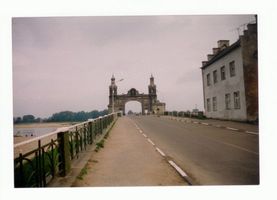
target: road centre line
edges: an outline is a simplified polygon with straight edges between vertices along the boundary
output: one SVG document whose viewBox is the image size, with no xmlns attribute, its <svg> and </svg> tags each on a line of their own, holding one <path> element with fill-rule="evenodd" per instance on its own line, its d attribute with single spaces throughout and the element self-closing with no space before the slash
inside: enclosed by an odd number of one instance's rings
<svg viewBox="0 0 277 200">
<path fill-rule="evenodd" d="M 256 132 L 249 131 L 245 131 L 245 133 L 253 134 L 258 135 L 258 133 Z"/>
<path fill-rule="evenodd" d="M 225 144 L 233 147 L 247 152 L 258 155 L 260 154 L 258 153 L 247 149 L 233 144 L 223 142 L 221 142 Z"/>
<path fill-rule="evenodd" d="M 188 177 L 186 173 L 177 165 L 171 160 L 168 161 L 170 165 L 176 169 L 179 174 L 183 177 Z"/>
<path fill-rule="evenodd" d="M 148 142 L 152 144 L 154 146 L 155 145 L 152 140 L 148 138 Z"/>
<path fill-rule="evenodd" d="M 138 125 L 135 123 L 134 124 L 137 129 L 139 129 Z"/>
<path fill-rule="evenodd" d="M 246 133 L 255 135 L 259 135 L 259 133 L 257 132 L 249 131 L 241 129 L 234 128 L 230 127 L 226 127 L 221 125 L 217 125 L 205 123 L 203 122 L 193 121 L 183 120 L 185 121 L 179 120 L 186 123 L 190 123 L 199 124 L 208 125 L 206 126 L 210 125 L 217 128 L 224 128 L 229 130 L 238 131 Z"/>
<path fill-rule="evenodd" d="M 204 125 L 210 125 L 207 123 L 200 123 Z"/>
<path fill-rule="evenodd" d="M 141 133 L 143 133 L 143 131 L 141 130 L 138 131 Z"/>
<path fill-rule="evenodd" d="M 146 139 L 147 137 L 148 142 L 152 144 L 153 147 L 155 147 L 155 149 L 159 152 L 162 157 L 165 157 L 165 160 L 180 174 L 186 181 L 189 185 L 192 185 L 191 181 L 187 174 L 173 161 L 172 160 L 168 160 L 168 157 L 167 159 L 165 153 L 156 146 L 153 141 L 149 138 L 148 137 L 146 134 L 142 133 L 142 130 L 139 129 L 139 130 Z"/>
<path fill-rule="evenodd" d="M 209 137 L 209 139 L 218 143 L 219 143 L 229 146 L 233 147 L 237 149 L 245 151 L 249 153 L 256 154 L 254 155 L 259 155 L 259 153 L 252 151 L 248 149 L 244 148 L 240 146 L 225 142 L 217 141 L 219 140 L 211 139 Z"/>
<path fill-rule="evenodd" d="M 227 129 L 236 131 L 240 130 L 239 129 L 228 127 L 225 128 Z"/>
<path fill-rule="evenodd" d="M 156 150 L 164 157 L 167 156 L 157 147 L 156 146 Z"/>
</svg>

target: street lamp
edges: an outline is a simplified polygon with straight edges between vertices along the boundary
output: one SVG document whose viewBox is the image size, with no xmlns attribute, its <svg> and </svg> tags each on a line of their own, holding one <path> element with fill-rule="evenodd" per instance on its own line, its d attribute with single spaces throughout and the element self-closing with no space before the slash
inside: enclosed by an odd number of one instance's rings
<svg viewBox="0 0 277 200">
<path fill-rule="evenodd" d="M 112 113 L 114 113 L 114 88 L 112 91 Z M 116 82 L 114 83 L 117 83 L 122 81 L 125 79 L 121 79 Z"/>
</svg>

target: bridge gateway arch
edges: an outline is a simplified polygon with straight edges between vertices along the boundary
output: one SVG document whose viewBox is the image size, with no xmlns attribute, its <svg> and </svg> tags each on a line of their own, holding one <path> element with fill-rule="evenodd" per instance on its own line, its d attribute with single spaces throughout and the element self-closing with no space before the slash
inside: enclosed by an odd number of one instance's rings
<svg viewBox="0 0 277 200">
<path fill-rule="evenodd" d="M 109 100 L 108 109 L 109 113 L 115 112 L 118 111 L 122 111 L 124 115 L 125 113 L 125 106 L 127 102 L 132 101 L 137 101 L 141 103 L 141 107 L 142 109 L 141 113 L 144 115 L 145 114 L 163 114 L 165 110 L 165 103 L 160 102 L 157 98 L 156 90 L 156 86 L 154 83 L 154 78 L 151 74 L 150 81 L 150 83 L 148 87 L 148 94 L 139 93 L 139 91 L 134 88 L 132 88 L 125 94 L 118 95 L 117 92 L 117 87 L 115 83 L 115 79 L 114 74 L 111 79 L 111 84 L 109 87 Z"/>
</svg>

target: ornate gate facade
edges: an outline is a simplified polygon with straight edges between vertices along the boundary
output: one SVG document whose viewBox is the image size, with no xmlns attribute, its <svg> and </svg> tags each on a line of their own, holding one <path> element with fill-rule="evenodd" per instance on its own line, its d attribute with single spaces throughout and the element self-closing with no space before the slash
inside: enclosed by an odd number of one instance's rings
<svg viewBox="0 0 277 200">
<path fill-rule="evenodd" d="M 141 103 L 142 110 L 141 112 L 143 115 L 146 114 L 163 114 L 165 110 L 165 103 L 159 102 L 159 100 L 157 100 L 156 87 L 154 83 L 154 78 L 151 74 L 150 81 L 150 83 L 148 87 L 148 94 L 139 93 L 139 91 L 134 88 L 132 88 L 125 94 L 118 95 L 117 92 L 117 87 L 115 83 L 115 78 L 113 75 L 111 79 L 111 84 L 109 87 L 109 103 L 108 107 L 109 113 L 118 111 L 122 111 L 124 115 L 125 113 L 125 104 L 130 101 L 137 101 Z M 147 109 L 147 113 L 146 112 Z"/>
</svg>

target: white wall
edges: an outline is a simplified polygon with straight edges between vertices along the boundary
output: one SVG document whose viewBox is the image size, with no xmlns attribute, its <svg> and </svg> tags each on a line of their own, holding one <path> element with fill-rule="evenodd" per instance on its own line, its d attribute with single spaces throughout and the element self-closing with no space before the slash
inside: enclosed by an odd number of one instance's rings
<svg viewBox="0 0 277 200">
<path fill-rule="evenodd" d="M 204 97 L 205 105 L 205 113 L 207 117 L 213 118 L 217 118 L 237 120 L 241 120 L 243 121 L 247 119 L 246 111 L 245 92 L 244 82 L 243 75 L 243 67 L 241 47 L 239 47 L 223 57 L 218 60 L 203 70 L 204 86 L 204 91 L 205 99 Z M 240 91 L 240 109 L 234 109 L 234 92 Z M 230 92 L 231 96 L 231 109 L 226 111 L 225 104 L 225 94 Z M 236 75 L 230 78 L 229 63 L 234 60 L 235 62 L 235 67 Z M 225 69 L 226 79 L 221 81 L 221 76 L 220 69 L 225 64 Z M 213 111 L 212 97 L 217 96 L 217 111 Z M 218 82 L 214 84 L 213 81 L 213 71 L 217 69 Z M 210 98 L 211 104 L 211 110 L 207 113 L 207 98 Z M 207 87 L 207 74 L 210 73 L 211 81 L 211 85 Z"/>
</svg>

